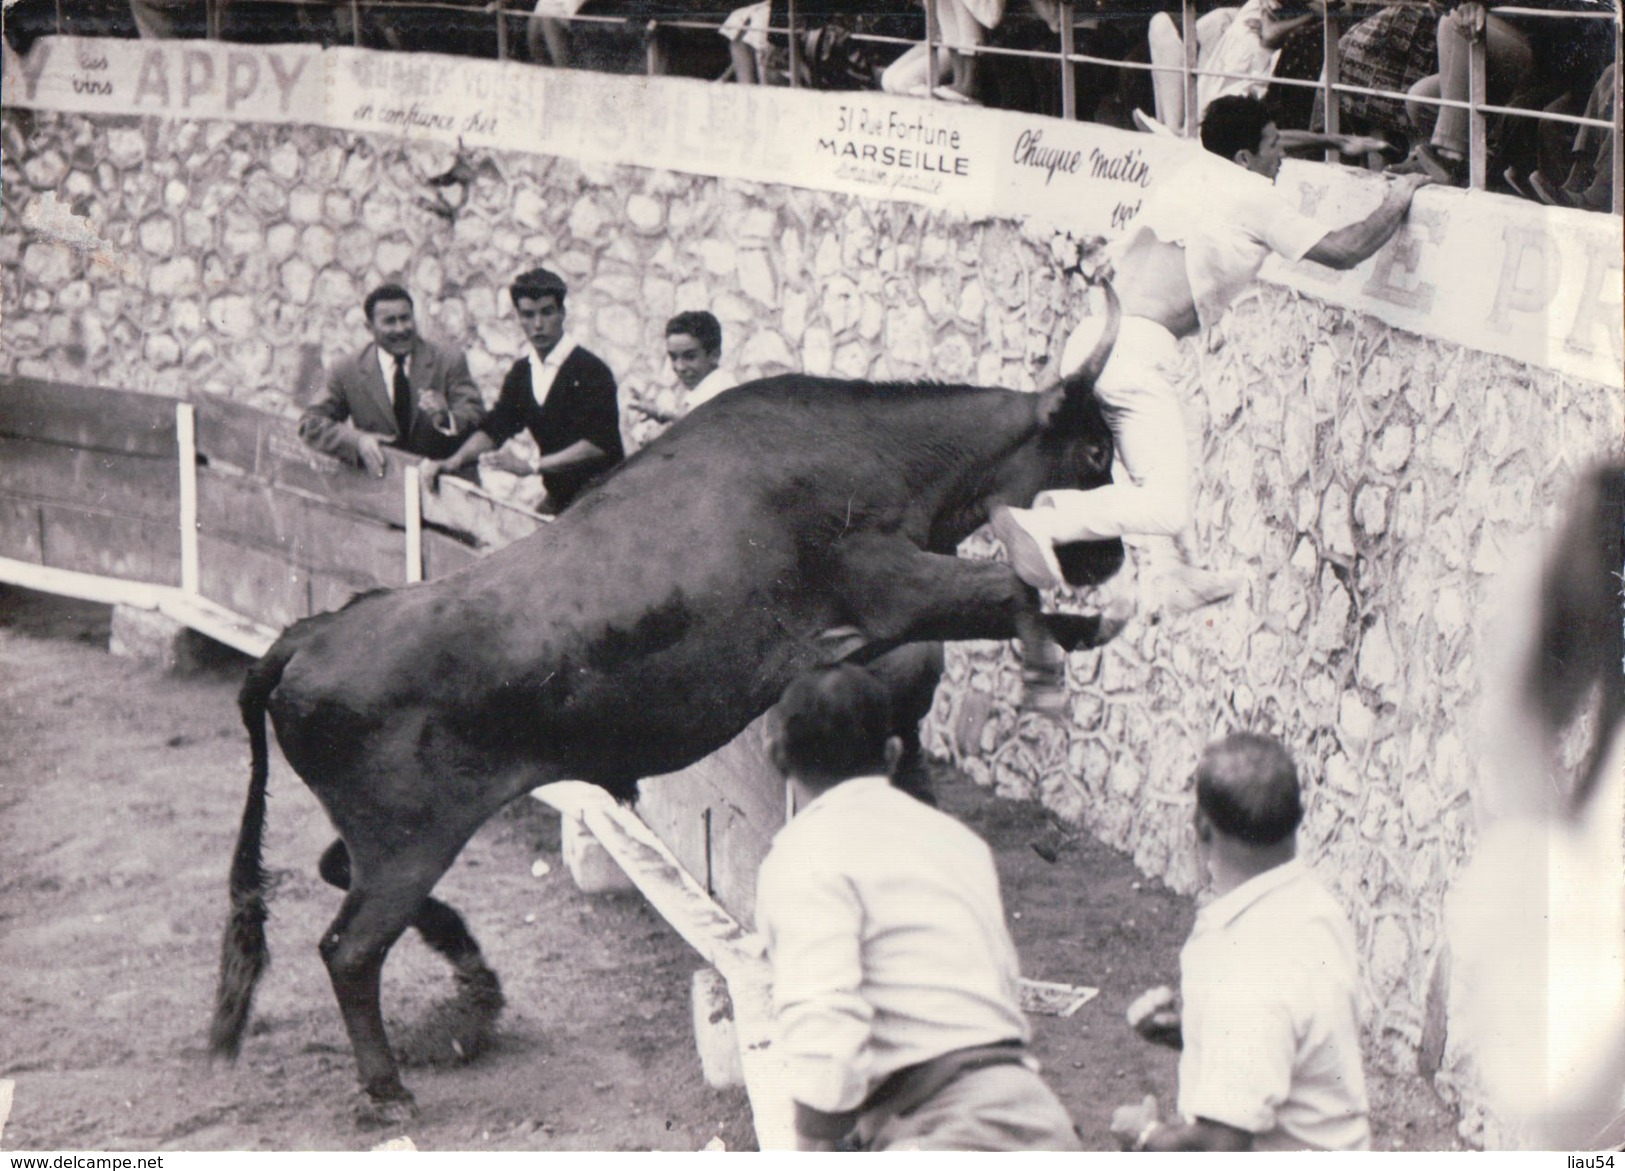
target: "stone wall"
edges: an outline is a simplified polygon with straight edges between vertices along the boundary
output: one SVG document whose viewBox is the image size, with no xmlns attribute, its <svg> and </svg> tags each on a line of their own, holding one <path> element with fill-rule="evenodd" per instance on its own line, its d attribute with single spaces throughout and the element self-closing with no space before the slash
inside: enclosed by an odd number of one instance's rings
<svg viewBox="0 0 1625 1171">
<path fill-rule="evenodd" d="M 1041 383 L 1082 300 L 1057 263 L 1076 257 L 1070 241 L 902 204 L 513 153 L 454 150 L 321 129 L 7 111 L 0 193 L 0 370 L 178 395 L 223 394 L 292 414 L 327 364 L 363 342 L 361 297 L 380 280 L 403 280 L 416 295 L 425 332 L 468 350 L 472 372 L 490 398 L 523 342 L 506 303 L 505 284 L 520 269 L 544 262 L 571 282 L 570 328 L 620 375 L 627 398 L 672 413 L 678 402 L 662 354 L 661 324 L 675 310 L 709 306 L 724 322 L 728 362 L 744 377 L 797 369 L 850 376 L 958 378 L 1027 389 Z M 1071 719 L 1062 724 L 1016 714 L 1020 667 L 1006 644 L 955 647 L 928 738 L 978 780 L 1012 796 L 1037 797 L 1184 891 L 1196 882 L 1189 849 L 1190 773 L 1203 744 L 1228 730 L 1251 727 L 1280 735 L 1299 755 L 1311 799 L 1303 836 L 1308 856 L 1351 912 L 1360 936 L 1371 1008 L 1371 1054 L 1381 1062 L 1412 1062 L 1423 1034 L 1442 892 L 1474 841 L 1474 759 L 1468 714 L 1478 694 L 1485 590 L 1506 561 L 1529 552 L 1519 535 L 1551 517 L 1574 472 L 1625 435 L 1620 391 L 1413 336 L 1276 286 L 1264 286 L 1200 344 L 1186 343 L 1185 387 L 1200 483 L 1193 545 L 1199 560 L 1246 570 L 1247 596 L 1207 613 L 1159 625 L 1136 624 L 1103 651 L 1070 659 Z M 433 185 L 459 162 L 467 181 Z"/>
</svg>

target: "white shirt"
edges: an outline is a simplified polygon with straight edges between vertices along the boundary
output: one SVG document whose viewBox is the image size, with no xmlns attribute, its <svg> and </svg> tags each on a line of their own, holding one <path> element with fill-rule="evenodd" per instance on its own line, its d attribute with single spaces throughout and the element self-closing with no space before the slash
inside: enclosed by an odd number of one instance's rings
<svg viewBox="0 0 1625 1171">
<path fill-rule="evenodd" d="M 713 370 L 692 389 L 688 391 L 685 403 L 685 410 L 691 410 L 726 390 L 730 389 L 737 385 L 737 378 L 730 372 L 720 367 Z"/>
<path fill-rule="evenodd" d="M 541 357 L 532 346 L 526 353 L 529 362 L 533 396 L 538 407 L 544 404 L 562 365 L 577 348 L 578 344 L 567 329 L 561 335 L 559 340 L 545 358 Z"/>
<path fill-rule="evenodd" d="M 1238 10 L 1214 49 L 1202 62 L 1202 69 L 1232 74 L 1248 74 L 1262 79 L 1257 80 L 1235 77 L 1200 76 L 1197 80 L 1198 110 L 1204 113 L 1211 102 L 1220 96 L 1233 95 L 1264 96 L 1281 51 L 1264 48 L 1258 31 L 1248 25 L 1248 20 L 1259 20 L 1263 14 L 1262 0 L 1247 0 Z"/>
<path fill-rule="evenodd" d="M 397 362 L 399 362 L 402 370 L 409 376 L 410 369 L 409 362 L 410 354 L 403 358 L 398 359 L 378 345 L 376 351 L 386 393 L 392 405 L 394 404 L 394 379 Z"/>
<path fill-rule="evenodd" d="M 787 1091 L 799 1103 L 829 1113 L 855 1109 L 889 1073 L 963 1047 L 1029 1038 L 1029 1026 L 1020 1009 L 1018 957 L 1007 930 L 992 853 L 984 842 L 960 822 L 895 789 L 883 775 L 850 779 L 819 796 L 777 834 L 758 878 L 756 917 L 772 962 L 778 1049 L 788 1065 Z"/>
<path fill-rule="evenodd" d="M 1187 275 L 1200 322 L 1205 328 L 1216 324 L 1230 303 L 1254 280 L 1265 259 L 1272 251 L 1293 262 L 1301 260 L 1330 230 L 1298 211 L 1277 191 L 1272 181 L 1203 149 L 1191 147 L 1189 160 L 1147 196 L 1142 210 L 1112 249 L 1116 263 L 1147 233 L 1185 249 Z"/>
<path fill-rule="evenodd" d="M 1250 879 L 1201 910 L 1181 954 L 1183 1049 L 1179 1064 L 1178 1112 L 1188 1119 L 1206 1118 L 1253 1133 L 1255 1149 L 1369 1150 L 1370 1134 L 1357 1013 L 1357 956 L 1354 932 L 1341 907 L 1298 859 Z"/>
</svg>

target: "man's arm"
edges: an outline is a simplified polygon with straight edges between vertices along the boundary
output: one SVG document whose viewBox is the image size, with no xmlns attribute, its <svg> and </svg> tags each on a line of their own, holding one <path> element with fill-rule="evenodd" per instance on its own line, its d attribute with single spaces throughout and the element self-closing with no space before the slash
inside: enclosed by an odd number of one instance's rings
<svg viewBox="0 0 1625 1171">
<path fill-rule="evenodd" d="M 345 385 L 348 366 L 341 366 L 330 374 L 323 390 L 304 410 L 298 424 L 298 434 L 305 443 L 315 450 L 341 459 L 374 475 L 383 475 L 385 462 L 378 437 L 357 428 L 351 420 L 351 411 Z"/>
<path fill-rule="evenodd" d="M 541 456 L 536 465 L 536 471 L 543 473 L 564 471 L 584 464 L 603 460 L 608 454 L 591 441 L 586 439 L 580 439 L 557 452 Z"/>
<path fill-rule="evenodd" d="M 1393 180 L 1378 208 L 1362 220 L 1328 233 L 1305 254 L 1305 258 L 1337 270 L 1351 269 L 1372 256 L 1393 237 L 1406 216 L 1416 191 L 1432 181 L 1424 174 L 1408 174 Z"/>
<path fill-rule="evenodd" d="M 1280 130 L 1279 137 L 1284 150 L 1288 151 L 1336 149 L 1344 155 L 1380 154 L 1394 149 L 1387 141 L 1376 136 L 1345 134 L 1328 134 L 1302 130 Z"/>
<path fill-rule="evenodd" d="M 478 427 L 486 415 L 482 397 L 469 371 L 466 355 L 458 351 L 453 356 L 447 368 L 445 394 L 450 417 L 449 424 L 449 433 L 453 435 L 463 435 Z"/>
<path fill-rule="evenodd" d="M 869 1082 L 862 1065 L 872 1026 L 873 1008 L 861 995 L 863 972 L 861 948 L 862 910 L 850 885 L 838 874 L 800 858 L 769 855 L 758 876 L 757 922 L 768 945 L 776 1020 L 776 1047 L 785 1062 L 786 1089 L 794 1101 L 798 1150 L 830 1150 L 852 1127 Z"/>
</svg>

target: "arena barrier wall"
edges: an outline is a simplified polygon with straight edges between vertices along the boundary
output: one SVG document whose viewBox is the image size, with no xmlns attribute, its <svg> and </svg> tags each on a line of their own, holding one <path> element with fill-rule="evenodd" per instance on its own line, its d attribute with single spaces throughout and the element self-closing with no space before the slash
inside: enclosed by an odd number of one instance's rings
<svg viewBox="0 0 1625 1171">
<path fill-rule="evenodd" d="M 1179 146 L 1105 128 L 885 98 L 604 77 L 500 63 L 295 48 L 45 40 L 51 53 L 6 62 L 0 272 L 5 313 L 0 368 L 23 377 L 126 386 L 177 397 L 212 395 L 290 416 L 316 368 L 360 344 L 362 295 L 378 280 L 401 279 L 414 290 L 425 330 L 464 348 L 487 395 L 524 342 L 506 309 L 504 286 L 518 268 L 545 262 L 571 282 L 570 328 L 619 373 L 627 401 L 673 415 L 679 399 L 662 367 L 660 326 L 676 310 L 709 306 L 724 322 L 726 360 L 744 377 L 797 369 L 855 377 L 963 379 L 1027 389 L 1041 384 L 1087 299 L 1068 267 L 1127 219 Z M 1535 206 L 1496 195 L 1435 189 L 1420 193 L 1409 226 L 1373 260 L 1346 274 L 1277 265 L 1220 328 L 1182 346 L 1197 494 L 1193 545 L 1199 559 L 1247 571 L 1248 596 L 1205 615 L 1130 631 L 1102 652 L 1070 660 L 1071 718 L 1060 726 L 1017 717 L 1018 663 L 1004 644 L 956 647 L 928 729 L 930 745 L 1003 794 L 1041 799 L 1182 890 L 1191 890 L 1188 775 L 1204 742 L 1237 726 L 1277 733 L 1298 753 L 1311 794 L 1304 852 L 1350 910 L 1363 951 L 1371 1059 L 1389 1065 L 1442 1060 L 1441 1089 L 1467 1092 L 1469 1134 L 1495 1139 L 1471 1104 L 1471 1075 L 1449 1041 L 1435 982 L 1441 896 L 1476 840 L 1473 710 L 1490 585 L 1508 559 L 1526 556 L 1580 468 L 1623 445 L 1620 220 Z M 1289 162 L 1280 184 L 1332 224 L 1375 202 L 1383 181 L 1338 167 Z M 927 183 L 909 135 L 950 149 L 954 159 Z"/>
</svg>

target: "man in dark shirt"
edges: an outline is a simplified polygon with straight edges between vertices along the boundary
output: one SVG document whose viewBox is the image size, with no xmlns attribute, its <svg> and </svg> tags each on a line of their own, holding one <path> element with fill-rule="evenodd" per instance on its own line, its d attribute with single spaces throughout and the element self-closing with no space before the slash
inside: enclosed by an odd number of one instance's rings
<svg viewBox="0 0 1625 1171">
<path fill-rule="evenodd" d="M 451 472 L 506 443 L 523 429 L 528 429 L 541 456 L 530 469 L 541 474 L 547 494 L 542 511 L 558 512 L 567 507 L 588 483 L 623 459 L 615 378 L 603 361 L 579 345 L 565 329 L 565 284 L 557 274 L 540 268 L 519 275 L 509 293 L 532 350 L 512 365 L 496 403 L 483 424 L 447 460 L 423 465 L 425 482 L 432 490 L 441 471 Z"/>
</svg>

